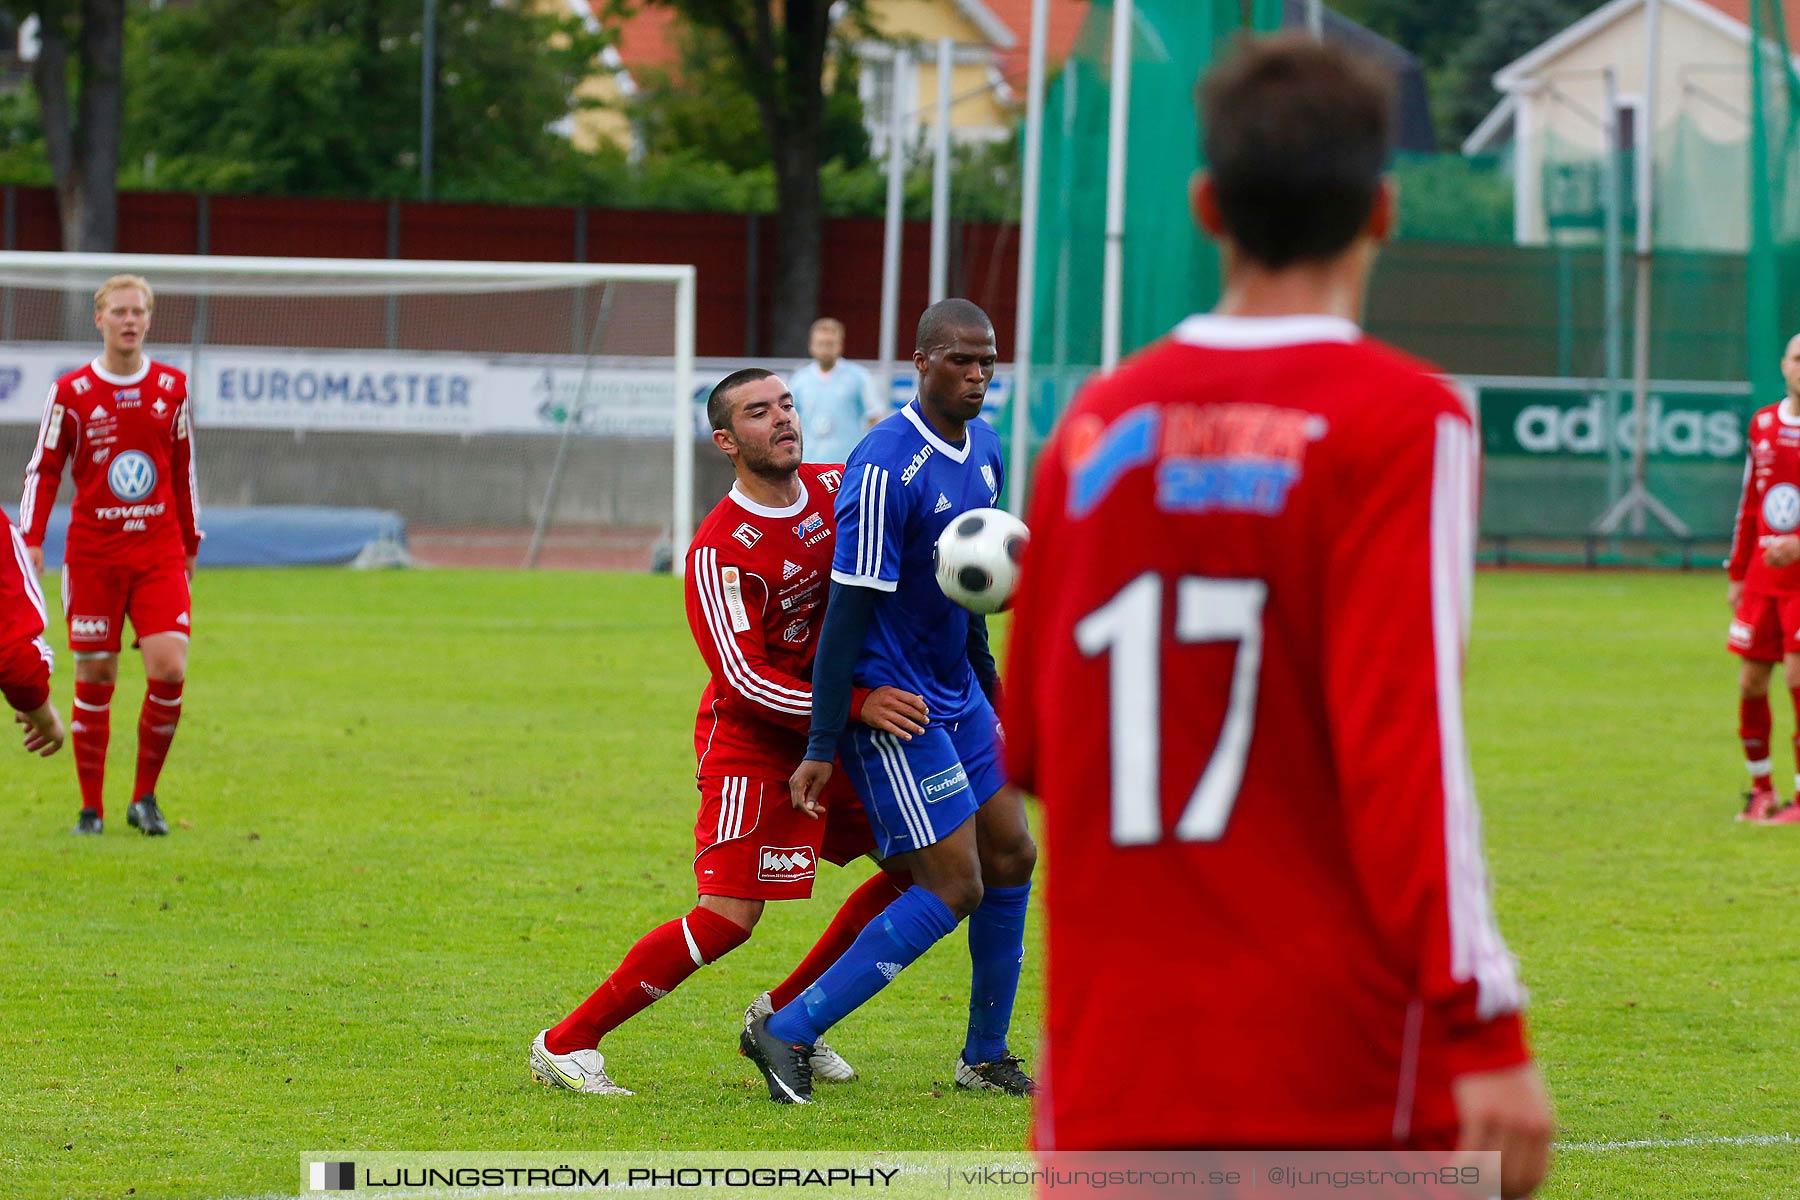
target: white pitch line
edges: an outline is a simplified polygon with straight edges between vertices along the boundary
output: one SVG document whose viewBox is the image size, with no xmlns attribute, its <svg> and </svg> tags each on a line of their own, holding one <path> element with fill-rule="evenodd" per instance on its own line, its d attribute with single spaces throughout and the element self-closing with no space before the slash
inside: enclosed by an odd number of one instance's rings
<svg viewBox="0 0 1800 1200">
<path fill-rule="evenodd" d="M 1714 1146 L 1755 1146 L 1800 1145 L 1800 1136 L 1784 1133 L 1769 1135 L 1749 1135 L 1698 1137 L 1675 1139 L 1635 1139 L 1631 1140 L 1557 1143 L 1555 1149 L 1562 1152 L 1573 1151 L 1606 1152 L 1624 1150 L 1688 1148 Z"/>
</svg>

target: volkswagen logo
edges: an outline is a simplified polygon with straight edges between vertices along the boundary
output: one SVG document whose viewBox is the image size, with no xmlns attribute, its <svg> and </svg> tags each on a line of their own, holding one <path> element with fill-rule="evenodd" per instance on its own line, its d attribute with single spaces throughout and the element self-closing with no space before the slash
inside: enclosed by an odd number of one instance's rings
<svg viewBox="0 0 1800 1200">
<path fill-rule="evenodd" d="M 114 495 L 123 502 L 134 503 L 145 499 L 153 490 L 157 479 L 155 467 L 148 455 L 136 450 L 125 452 L 114 459 L 107 473 L 108 484 Z M 1800 511 L 1800 491 L 1792 497 L 1796 509 Z M 1796 491 L 1789 486 L 1790 493 Z"/>
<path fill-rule="evenodd" d="M 1781 483 L 1769 489 L 1765 496 L 1762 509 L 1765 524 L 1776 533 L 1790 533 L 1800 526 L 1800 488 L 1788 483 Z"/>
</svg>

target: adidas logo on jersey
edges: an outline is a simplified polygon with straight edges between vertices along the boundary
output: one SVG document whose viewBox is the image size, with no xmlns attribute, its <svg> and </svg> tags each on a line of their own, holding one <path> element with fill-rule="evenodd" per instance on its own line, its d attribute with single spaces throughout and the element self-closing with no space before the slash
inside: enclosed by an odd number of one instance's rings
<svg viewBox="0 0 1800 1200">
<path fill-rule="evenodd" d="M 880 960 L 876 965 L 881 974 L 890 982 L 903 970 L 903 965 Z"/>
<path fill-rule="evenodd" d="M 93 421 L 97 421 L 102 419 L 106 416 L 106 412 L 104 408 L 97 405 L 90 415 L 89 419 Z"/>
<path fill-rule="evenodd" d="M 802 568 L 799 565 L 784 559 L 782 566 L 782 577 L 783 581 L 789 580 L 800 573 Z"/>
<path fill-rule="evenodd" d="M 933 510 L 934 515 L 945 511 L 953 507 L 945 494 L 941 491 Z"/>
</svg>

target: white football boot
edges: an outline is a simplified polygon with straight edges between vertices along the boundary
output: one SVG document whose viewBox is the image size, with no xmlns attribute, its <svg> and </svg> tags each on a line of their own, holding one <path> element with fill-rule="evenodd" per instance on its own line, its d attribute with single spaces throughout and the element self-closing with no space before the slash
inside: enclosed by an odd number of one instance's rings
<svg viewBox="0 0 1800 1200">
<path fill-rule="evenodd" d="M 550 1087 L 597 1095 L 632 1096 L 633 1092 L 615 1083 L 606 1073 L 603 1055 L 596 1049 L 580 1049 L 567 1054 L 554 1054 L 546 1048 L 547 1029 L 534 1038 L 529 1057 L 531 1073 L 539 1081 Z"/>
<path fill-rule="evenodd" d="M 813 1044 L 810 1064 L 815 1080 L 824 1080 L 834 1082 L 844 1082 L 856 1078 L 856 1072 L 848 1062 L 821 1039 Z M 744 1025 L 746 1029 L 757 1019 L 772 1015 L 774 1010 L 769 992 L 764 992 L 755 998 L 747 1008 L 744 1015 Z"/>
</svg>

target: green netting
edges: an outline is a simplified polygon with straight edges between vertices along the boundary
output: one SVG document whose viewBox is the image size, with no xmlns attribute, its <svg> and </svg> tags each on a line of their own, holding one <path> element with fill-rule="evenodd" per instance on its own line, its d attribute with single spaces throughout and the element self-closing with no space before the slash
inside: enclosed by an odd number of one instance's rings
<svg viewBox="0 0 1800 1200">
<path fill-rule="evenodd" d="M 1515 145 L 1489 157 L 1403 156 L 1391 168 L 1400 190 L 1400 230 L 1375 269 L 1365 319 L 1368 330 L 1460 376 L 1481 404 L 1488 461 L 1483 532 L 1509 538 L 1583 538 L 1630 483 L 1637 161 L 1633 152 L 1614 153 L 1596 78 L 1554 82 L 1543 95 L 1569 119 L 1535 125 L 1523 163 Z M 1741 479 L 1744 417 L 1783 392 L 1778 366 L 1786 337 L 1800 329 L 1800 78 L 1791 70 L 1774 0 L 1752 0 L 1751 15 L 1770 50 L 1684 81 L 1682 102 L 1658 116 L 1653 146 L 1653 243 L 1648 353 L 1650 385 L 1646 486 L 1699 539 L 1727 537 Z M 1121 342 L 1128 354 L 1217 299 L 1217 257 L 1187 216 L 1187 182 L 1199 159 L 1193 85 L 1241 27 L 1271 28 L 1281 18 L 1278 0 L 1139 0 L 1134 19 Z M 1112 4 L 1094 4 L 1074 52 L 1049 90 L 1046 106 L 1030 398 L 1032 427 L 1040 440 L 1100 359 Z M 1542 191 L 1525 214 L 1514 201 L 1535 168 Z M 1608 226 L 1618 233 L 1617 273 L 1608 287 Z"/>
</svg>

